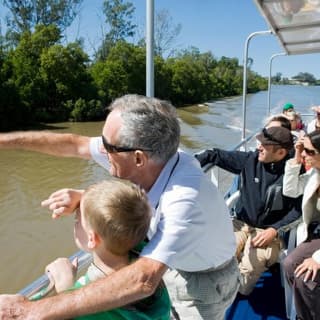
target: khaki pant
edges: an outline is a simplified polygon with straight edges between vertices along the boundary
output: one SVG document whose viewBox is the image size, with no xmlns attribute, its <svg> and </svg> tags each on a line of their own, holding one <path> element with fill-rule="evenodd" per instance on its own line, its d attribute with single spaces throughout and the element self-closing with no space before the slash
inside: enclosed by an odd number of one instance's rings
<svg viewBox="0 0 320 320">
<path fill-rule="evenodd" d="M 169 270 L 165 273 L 164 278 L 170 297 L 173 307 L 178 315 L 170 319 L 191 320 L 224 320 L 227 308 L 231 305 L 235 298 L 238 290 L 240 280 L 239 277 L 239 272 L 236 259 L 232 258 L 230 261 L 218 268 L 202 272 L 189 272 L 173 270 Z"/>
<path fill-rule="evenodd" d="M 278 261 L 279 253 L 282 247 L 282 243 L 279 238 L 275 238 L 271 244 L 264 248 L 256 248 L 251 246 L 251 240 L 260 232 L 264 230 L 259 228 L 252 227 L 241 221 L 236 219 L 233 220 L 233 225 L 236 238 L 237 248 L 236 255 L 238 259 L 241 278 L 239 292 L 244 295 L 249 295 L 254 288 L 256 283 L 260 277 L 262 273 L 268 269 L 272 265 Z"/>
</svg>

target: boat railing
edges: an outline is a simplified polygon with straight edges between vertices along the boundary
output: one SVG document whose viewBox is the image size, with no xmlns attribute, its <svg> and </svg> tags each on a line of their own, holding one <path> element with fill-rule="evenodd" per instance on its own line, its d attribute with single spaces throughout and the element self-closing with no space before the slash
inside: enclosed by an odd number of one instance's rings
<svg viewBox="0 0 320 320">
<path fill-rule="evenodd" d="M 18 292 L 18 293 L 30 299 L 35 296 L 42 297 L 46 295 L 50 292 L 52 288 L 50 285 L 50 280 L 47 274 L 43 274 L 43 275 L 27 286 Z M 73 261 L 76 257 L 78 260 L 78 272 L 80 273 L 88 267 L 92 260 L 92 255 L 89 253 L 81 250 L 69 257 L 69 261 Z"/>
</svg>

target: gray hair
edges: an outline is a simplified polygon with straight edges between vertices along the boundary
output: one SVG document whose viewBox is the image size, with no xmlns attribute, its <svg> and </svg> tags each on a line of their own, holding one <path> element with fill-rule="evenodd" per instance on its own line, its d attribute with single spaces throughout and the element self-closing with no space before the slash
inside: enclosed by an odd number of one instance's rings
<svg viewBox="0 0 320 320">
<path fill-rule="evenodd" d="M 171 103 L 156 98 L 152 98 L 139 95 L 130 94 L 116 99 L 110 106 L 111 111 L 115 110 L 120 111 L 123 124 L 118 133 L 117 143 L 128 147 L 145 149 L 150 150 L 149 154 L 151 158 L 158 162 L 163 163 L 167 162 L 176 152 L 178 148 L 180 140 L 180 127 L 177 115 L 176 110 Z"/>
</svg>

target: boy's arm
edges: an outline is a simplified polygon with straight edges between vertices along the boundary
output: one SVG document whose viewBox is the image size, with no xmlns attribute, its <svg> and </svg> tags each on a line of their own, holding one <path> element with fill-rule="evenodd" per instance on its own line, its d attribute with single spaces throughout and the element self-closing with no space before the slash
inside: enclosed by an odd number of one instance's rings
<svg viewBox="0 0 320 320">
<path fill-rule="evenodd" d="M 89 146 L 90 141 L 90 137 L 66 133 L 54 133 L 47 131 L 20 131 L 22 132 L 0 133 L 0 149 L 18 149 L 34 151 L 56 156 L 69 157 L 75 157 L 87 159 L 91 158 Z"/>
<path fill-rule="evenodd" d="M 30 302 L 18 295 L 6 295 L 0 296 L 0 319 L 31 320 L 35 319 L 40 320 L 67 319 L 73 318 L 85 314 L 90 314 L 123 306 L 151 295 L 155 291 L 167 268 L 165 264 L 149 258 L 142 257 L 132 264 L 117 271 L 107 277 L 91 283 L 81 289 L 56 295 L 34 302 Z"/>
</svg>

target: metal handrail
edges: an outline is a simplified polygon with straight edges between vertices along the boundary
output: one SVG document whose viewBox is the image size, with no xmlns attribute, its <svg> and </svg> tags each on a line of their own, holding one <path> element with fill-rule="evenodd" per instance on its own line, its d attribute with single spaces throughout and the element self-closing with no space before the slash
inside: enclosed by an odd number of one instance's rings
<svg viewBox="0 0 320 320">
<path fill-rule="evenodd" d="M 50 281 L 47 275 L 48 274 L 43 274 L 43 275 L 27 286 L 21 290 L 20 289 L 19 294 L 24 296 L 28 298 L 30 298 L 41 291 L 42 290 L 47 290 L 45 289 L 50 287 Z M 84 271 L 83 270 L 87 267 L 88 267 L 92 260 L 92 255 L 89 253 L 81 250 L 69 257 L 69 261 L 73 261 L 76 257 L 78 260 L 78 272 Z M 49 290 L 45 292 L 49 294 Z"/>
<path fill-rule="evenodd" d="M 246 111 L 247 85 L 247 74 L 248 54 L 249 44 L 251 39 L 255 36 L 260 35 L 272 34 L 272 30 L 265 30 L 263 31 L 259 31 L 251 33 L 247 38 L 245 44 L 244 50 L 243 67 L 243 82 L 242 103 L 242 119 L 243 123 L 242 134 L 242 140 L 245 140 L 246 128 Z"/>
</svg>

